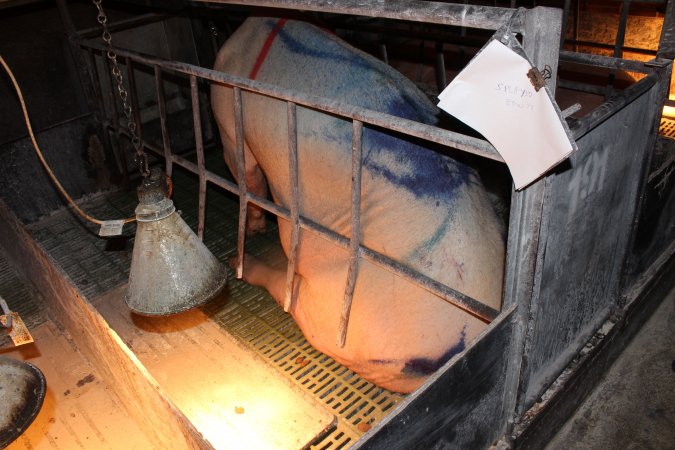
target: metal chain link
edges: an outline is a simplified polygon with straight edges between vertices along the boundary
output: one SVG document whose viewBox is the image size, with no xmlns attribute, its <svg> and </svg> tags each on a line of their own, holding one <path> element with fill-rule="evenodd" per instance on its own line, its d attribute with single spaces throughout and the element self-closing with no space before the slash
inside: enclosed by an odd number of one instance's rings
<svg viewBox="0 0 675 450">
<path fill-rule="evenodd" d="M 130 135 L 131 142 L 136 152 L 135 157 L 135 161 L 142 176 L 147 177 L 150 173 L 148 159 L 141 142 L 136 132 L 137 125 L 133 117 L 132 108 L 128 101 L 128 93 L 124 86 L 123 78 L 117 60 L 117 55 L 112 46 L 112 38 L 107 26 L 107 16 L 102 7 L 102 0 L 92 0 L 98 11 L 97 20 L 103 28 L 102 37 L 108 48 L 106 54 L 107 57 L 110 61 L 112 66 L 111 70 L 117 85 L 117 90 L 122 103 L 124 114 L 127 120 L 127 124 Z"/>
</svg>

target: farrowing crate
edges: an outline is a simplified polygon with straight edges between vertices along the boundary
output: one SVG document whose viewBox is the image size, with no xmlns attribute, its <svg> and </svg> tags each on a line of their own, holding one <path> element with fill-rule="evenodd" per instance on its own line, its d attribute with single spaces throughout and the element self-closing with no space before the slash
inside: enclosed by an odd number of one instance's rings
<svg viewBox="0 0 675 450">
<path fill-rule="evenodd" d="M 671 69 L 671 61 L 657 60 L 649 64 L 613 58 L 559 52 L 561 11 L 541 7 L 527 10 L 420 2 L 390 2 L 364 6 L 359 2 L 313 2 L 288 0 L 284 2 L 259 1 L 215 2 L 360 15 L 495 30 L 516 14 L 512 30 L 521 34 L 524 48 L 537 67 L 550 66 L 555 75 L 560 61 L 613 70 L 620 69 L 644 74 L 643 78 L 570 125 L 579 149 L 567 162 L 524 190 L 511 193 L 503 306 L 484 333 L 434 374 L 425 385 L 398 403 L 392 411 L 354 444 L 355 448 L 484 448 L 501 438 L 502 442 L 524 447 L 541 438 L 542 424 L 563 419 L 584 389 L 574 392 L 574 385 L 604 367 L 588 358 L 579 361 L 579 355 L 589 342 L 605 339 L 609 353 L 616 352 L 649 310 L 666 270 L 672 265 L 673 243 L 653 251 L 652 264 L 639 273 L 631 272 L 631 261 L 651 157 Z M 193 65 L 118 49 L 133 82 L 134 68 L 148 67 L 157 83 L 157 105 L 164 145 L 160 148 L 145 141 L 146 148 L 164 159 L 169 174 L 175 164 L 198 175 L 200 181 L 198 233 L 203 236 L 205 224 L 206 184 L 215 185 L 280 216 L 291 217 L 291 211 L 240 190 L 237 185 L 205 169 L 202 116 L 205 112 L 199 90 L 200 80 L 223 83 L 240 90 L 254 91 L 349 118 L 356 122 L 381 126 L 497 161 L 502 160 L 488 142 L 420 124 L 230 76 Z M 99 341 L 81 344 L 85 348 L 104 346 L 111 356 L 88 354 L 118 387 L 119 394 L 129 406 L 142 395 L 145 401 L 129 409 L 153 429 L 159 447 L 168 448 L 183 439 L 188 447 L 209 447 L 199 434 L 167 397 L 143 377 L 144 371 L 105 327 L 105 322 L 66 281 L 56 282 L 46 275 L 36 281 L 41 290 L 82 301 L 55 305 L 68 328 L 76 329 L 84 309 L 94 332 L 81 334 L 77 339 Z M 166 125 L 166 104 L 162 79 L 168 73 L 189 78 L 197 163 L 171 152 Z M 100 120 L 115 141 L 126 134 L 111 101 L 106 102 L 96 72 L 103 46 L 84 40 L 79 42 L 99 103 Z M 337 245 L 348 246 L 348 238 L 323 230 Z M 25 237 L 19 252 L 40 254 Z M 119 374 L 122 366 L 135 375 L 132 380 Z M 140 103 L 132 81 L 130 91 L 136 107 Z M 299 221 L 305 228 L 322 231 L 306 220 Z M 21 235 L 20 227 L 9 224 L 11 233 Z M 243 248 L 244 234 L 239 232 L 239 249 Z M 581 364 L 590 375 L 570 365 Z M 137 125 L 142 129 L 141 115 L 136 116 Z M 442 296 L 445 287 L 433 286 Z M 548 87 L 555 89 L 555 77 L 551 79 Z"/>
</svg>

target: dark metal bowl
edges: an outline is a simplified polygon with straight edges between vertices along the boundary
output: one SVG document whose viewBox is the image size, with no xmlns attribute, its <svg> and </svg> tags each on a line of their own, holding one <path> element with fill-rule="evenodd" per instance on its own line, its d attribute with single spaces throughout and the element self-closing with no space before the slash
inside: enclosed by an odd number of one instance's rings
<svg viewBox="0 0 675 450">
<path fill-rule="evenodd" d="M 0 356 L 0 448 L 6 447 L 26 430 L 36 417 L 43 403 L 46 391 L 46 382 L 44 376 L 40 370 L 32 364 Z"/>
</svg>

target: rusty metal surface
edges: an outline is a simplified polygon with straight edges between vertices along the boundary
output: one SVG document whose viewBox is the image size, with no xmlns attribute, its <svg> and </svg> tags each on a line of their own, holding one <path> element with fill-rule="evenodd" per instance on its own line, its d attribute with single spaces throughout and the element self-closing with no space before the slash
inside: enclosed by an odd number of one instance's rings
<svg viewBox="0 0 675 450">
<path fill-rule="evenodd" d="M 25 431 L 35 418 L 40 410 L 46 393 L 46 381 L 41 371 L 35 365 L 0 356 L 0 448 L 7 446 Z"/>
</svg>

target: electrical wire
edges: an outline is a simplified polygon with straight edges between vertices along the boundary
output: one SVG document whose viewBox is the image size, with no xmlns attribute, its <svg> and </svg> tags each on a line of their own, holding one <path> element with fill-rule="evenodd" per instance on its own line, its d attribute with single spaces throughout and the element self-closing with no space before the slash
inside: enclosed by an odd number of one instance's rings
<svg viewBox="0 0 675 450">
<path fill-rule="evenodd" d="M 0 56 L 0 63 L 8 74 L 12 82 L 20 103 L 26 125 L 31 141 L 40 161 L 44 167 L 47 173 L 61 194 L 75 211 L 82 217 L 88 221 L 95 224 L 101 225 L 108 221 L 101 220 L 90 216 L 81 209 L 73 200 L 60 183 L 49 166 L 40 149 L 34 134 L 29 117 L 22 92 L 15 78 L 13 73 L 1 55 Z M 135 217 L 123 219 L 124 224 L 136 221 Z"/>
</svg>

